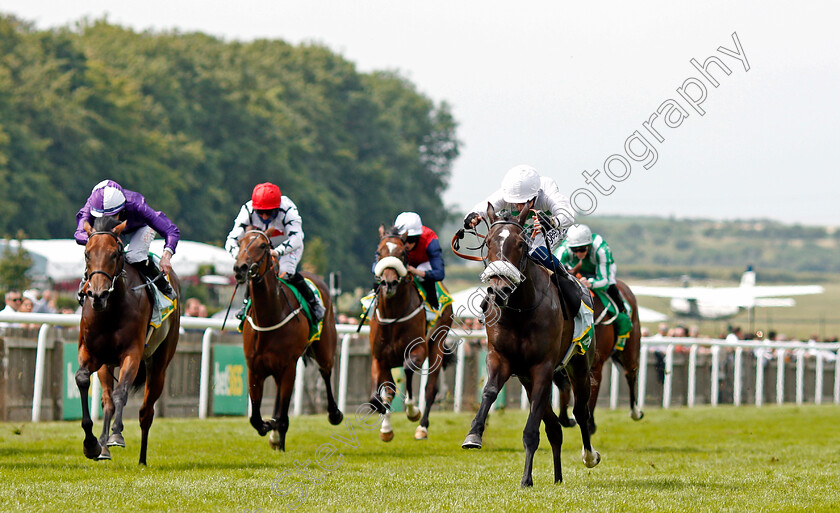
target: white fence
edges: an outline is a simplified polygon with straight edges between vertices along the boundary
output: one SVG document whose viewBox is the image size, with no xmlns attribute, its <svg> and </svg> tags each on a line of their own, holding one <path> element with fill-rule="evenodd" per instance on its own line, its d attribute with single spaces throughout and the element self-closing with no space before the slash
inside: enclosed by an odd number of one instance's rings
<svg viewBox="0 0 840 513">
<path fill-rule="evenodd" d="M 718 405 L 721 365 L 720 348 L 734 348 L 733 405 L 740 405 L 745 377 L 742 372 L 745 348 L 755 350 L 748 353 L 752 358 L 763 359 L 773 351 L 777 363 L 776 402 L 780 405 L 784 401 L 785 355 L 795 356 L 796 367 L 795 399 L 797 404 L 804 402 L 806 356 L 815 359 L 815 404 L 822 403 L 823 380 L 826 361 L 833 361 L 834 367 L 833 403 L 840 404 L 840 343 L 823 343 L 816 345 L 799 342 L 765 342 L 741 341 L 733 343 L 715 339 L 671 338 L 655 339 L 645 337 L 640 358 L 639 386 L 638 395 L 641 409 L 645 401 L 649 355 L 656 350 L 664 350 L 665 367 L 661 407 L 669 408 L 672 402 L 674 353 L 676 347 L 688 348 L 687 407 L 696 405 L 697 389 L 697 354 L 701 349 L 711 353 L 710 405 Z M 50 326 L 79 326 L 79 314 L 31 314 L 0 314 L 0 322 L 41 324 L 37 342 L 32 414 L 32 422 L 40 421 L 47 339 Z M 222 327 L 222 319 L 181 317 L 181 326 L 188 329 L 205 329 L 202 339 L 199 397 L 199 417 L 203 419 L 208 416 L 211 370 L 211 342 Z M 453 408 L 457 413 L 462 409 L 464 378 L 464 340 L 469 339 L 481 339 L 487 337 L 483 331 L 452 330 L 450 338 L 457 340 L 455 381 L 453 393 Z M 337 330 L 342 339 L 338 371 L 338 405 L 342 412 L 346 408 L 350 340 L 356 333 L 357 325 L 338 325 Z M 303 361 L 299 360 L 293 400 L 293 414 L 298 416 L 302 412 L 303 372 Z M 762 361 L 755 366 L 755 404 L 760 407 L 763 402 L 764 366 Z M 612 363 L 610 407 L 615 409 L 618 405 L 620 370 Z M 93 379 L 92 388 L 93 397 L 99 397 L 100 391 L 98 379 Z M 92 416 L 98 417 L 99 401 L 93 401 Z M 522 409 L 527 408 L 527 398 L 523 391 L 520 402 Z M 225 325 L 225 331 L 236 331 L 235 322 Z M 421 373 L 420 389 L 425 388 L 426 374 Z M 552 403 L 558 404 L 558 394 L 555 386 Z M 420 409 L 424 409 L 424 394 L 419 394 Z M 367 334 L 367 326 L 361 328 L 361 334 Z"/>
</svg>

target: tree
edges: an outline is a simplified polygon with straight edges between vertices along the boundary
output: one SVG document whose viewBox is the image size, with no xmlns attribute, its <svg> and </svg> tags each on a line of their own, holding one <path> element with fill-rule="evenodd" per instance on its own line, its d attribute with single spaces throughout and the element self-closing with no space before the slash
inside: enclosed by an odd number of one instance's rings
<svg viewBox="0 0 840 513">
<path fill-rule="evenodd" d="M 2 259 L 0 259 L 0 285 L 5 290 L 17 289 L 22 291 L 30 286 L 30 279 L 27 273 L 33 264 L 32 259 L 27 251 L 23 247 L 22 242 L 23 234 L 19 232 L 17 238 L 17 245 L 16 249 L 12 249 L 12 243 L 10 238 L 6 236 Z"/>
</svg>

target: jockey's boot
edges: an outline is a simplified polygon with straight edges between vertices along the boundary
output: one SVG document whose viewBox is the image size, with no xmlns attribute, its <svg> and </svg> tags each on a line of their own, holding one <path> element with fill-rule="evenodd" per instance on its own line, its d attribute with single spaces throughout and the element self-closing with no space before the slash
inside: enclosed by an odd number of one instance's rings
<svg viewBox="0 0 840 513">
<path fill-rule="evenodd" d="M 133 264 L 137 270 L 158 288 L 163 295 L 171 299 L 175 299 L 176 295 L 174 290 L 166 278 L 165 274 L 154 265 L 150 259 Z"/>
<path fill-rule="evenodd" d="M 439 308 L 439 304 L 437 294 L 436 286 L 436 282 L 428 280 L 422 280 L 421 283 L 424 290 L 426 294 L 426 300 L 429 305 L 433 310 L 437 311 Z"/>
<path fill-rule="evenodd" d="M 579 282 L 566 271 L 564 266 L 557 266 L 557 271 L 554 275 L 560 288 L 561 301 L 564 297 L 569 308 L 569 317 L 573 318 L 578 315 L 581 305 L 581 301 L 585 299 L 582 295 L 583 289 Z"/>
<path fill-rule="evenodd" d="M 304 278 L 300 272 L 297 272 L 289 278 L 289 283 L 295 287 L 301 294 L 303 298 L 308 304 L 313 315 L 315 324 L 319 322 L 324 318 L 325 310 L 317 300 L 314 294 L 305 281 Z"/>
<path fill-rule="evenodd" d="M 77 298 L 80 305 L 83 307 L 86 296 L 83 291 L 87 280 L 87 274 L 85 274 L 80 282 L 77 293 Z"/>
<path fill-rule="evenodd" d="M 246 287 L 244 296 L 242 306 L 235 314 L 235 318 L 241 321 L 245 319 L 247 305 L 250 298 L 249 295 L 249 288 Z"/>
<path fill-rule="evenodd" d="M 618 309 L 620 313 L 626 313 L 624 302 L 619 290 L 616 284 L 611 284 L 607 289 L 607 293 L 611 299 L 615 302 Z"/>
</svg>

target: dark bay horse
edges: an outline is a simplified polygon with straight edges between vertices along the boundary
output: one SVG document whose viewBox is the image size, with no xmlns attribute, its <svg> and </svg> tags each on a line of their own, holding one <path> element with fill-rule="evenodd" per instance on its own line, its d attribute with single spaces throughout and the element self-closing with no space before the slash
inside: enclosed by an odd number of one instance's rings
<svg viewBox="0 0 840 513">
<path fill-rule="evenodd" d="M 333 307 L 327 287 L 321 278 L 309 273 L 301 273 L 318 286 L 325 309 L 323 328 L 319 339 L 309 343 L 309 324 L 300 304 L 291 289 L 278 279 L 278 268 L 272 256 L 270 238 L 261 230 L 252 226 L 239 238 L 239 253 L 233 268 L 237 282 L 248 286 L 252 303 L 242 330 L 244 351 L 248 369 L 249 396 L 252 408 L 250 423 L 262 437 L 271 431 L 269 442 L 272 448 L 285 451 L 285 440 L 289 425 L 288 413 L 295 381 L 297 360 L 302 356 L 314 357 L 326 386 L 328 418 L 332 425 L 339 425 L 344 417 L 333 396 L 331 377 L 337 342 Z M 275 380 L 277 393 L 273 417 L 267 421 L 263 420 L 260 410 L 265 379 L 270 376 Z"/>
<path fill-rule="evenodd" d="M 523 225 L 531 212 L 533 199 L 516 219 L 498 218 L 489 203 L 487 212 L 490 228 L 486 237 L 487 255 L 486 267 L 481 279 L 489 284 L 484 305 L 489 350 L 486 361 L 487 377 L 480 407 L 462 447 L 467 448 L 481 448 L 487 415 L 499 392 L 511 375 L 517 375 L 525 388 L 530 402 L 530 410 L 523 434 L 526 459 L 521 486 L 533 486 L 532 471 L 534 455 L 539 445 L 539 423 L 543 422 L 553 453 L 555 484 L 562 481 L 561 460 L 562 428 L 550 404 L 552 383 L 560 383 L 562 373 L 567 373 L 575 392 L 574 415 L 581 427 L 584 464 L 591 468 L 600 462 L 600 454 L 592 449 L 588 430 L 589 408 L 591 349 L 581 356 L 573 342 L 573 319 L 565 320 L 559 294 L 547 271 L 528 257 L 528 245 Z"/>
<path fill-rule="evenodd" d="M 595 306 L 595 337 L 597 341 L 594 361 L 591 368 L 592 382 L 592 388 L 589 400 L 590 418 L 589 434 L 594 434 L 597 428 L 594 418 L 594 411 L 597 401 L 601 383 L 603 366 L 610 358 L 624 370 L 625 376 L 629 388 L 630 404 L 630 417 L 635 420 L 641 420 L 645 414 L 638 408 L 637 391 L 637 379 L 638 375 L 641 331 L 638 315 L 638 302 L 629 287 L 623 282 L 618 280 L 616 285 L 623 296 L 631 306 L 632 312 L 631 318 L 633 327 L 623 349 L 619 350 L 614 349 L 619 338 L 612 316 L 605 312 L 605 307 L 597 294 L 593 294 Z M 572 427 L 576 424 L 575 420 L 568 417 L 567 410 L 570 398 L 569 385 L 567 380 L 561 388 L 561 398 L 560 421 L 563 426 Z"/>
<path fill-rule="evenodd" d="M 82 400 L 82 426 L 85 432 L 84 455 L 92 459 L 111 459 L 109 446 L 125 446 L 122 417 L 130 385 L 139 388 L 145 379 L 145 396 L 140 410 L 141 444 L 139 463 L 145 465 L 149 430 L 154 418 L 154 404 L 163 390 L 166 369 L 174 354 L 179 337 L 180 315 L 177 307 L 162 323 L 159 328 L 151 329 L 149 325 L 153 306 L 146 289 L 145 281 L 132 265 L 126 265 L 124 248 L 119 236 L 127 224 L 113 217 L 103 216 L 95 220 L 93 228 L 88 222 L 84 226 L 89 238 L 85 248 L 86 271 L 85 300 L 81 316 L 79 346 L 79 368 L 75 376 Z M 91 372 L 97 372 L 102 385 L 103 431 L 98 441 L 92 432 L 92 422 L 87 401 Z M 180 297 L 180 283 L 173 272 L 169 277 L 173 288 Z M 120 367 L 118 386 L 114 388 L 114 368 Z M 112 417 L 114 422 L 112 435 L 107 437 Z"/>
<path fill-rule="evenodd" d="M 432 328 L 427 332 L 424 302 L 414 282 L 413 277 L 407 270 L 405 240 L 394 227 L 386 233 L 384 227 L 380 227 L 380 241 L 377 248 L 376 278 L 379 282 L 375 309 L 371 316 L 369 338 L 372 357 L 371 370 L 373 385 L 372 403 L 385 415 L 379 431 L 382 441 L 391 441 L 394 435 L 390 420 L 391 412 L 389 406 L 396 392 L 392 383 L 391 368 L 402 367 L 405 373 L 407 398 L 405 402 L 407 418 L 413 422 L 420 419 L 420 424 L 415 431 L 415 440 L 427 439 L 430 412 L 438 391 L 438 382 L 441 371 L 452 358 L 452 352 L 446 350 L 445 341 L 453 321 L 453 312 L 451 304 L 445 307 Z M 422 364 L 429 357 L 429 366 L 425 394 L 425 407 L 422 415 L 415 405 L 412 380 L 415 373 L 422 370 Z"/>
</svg>

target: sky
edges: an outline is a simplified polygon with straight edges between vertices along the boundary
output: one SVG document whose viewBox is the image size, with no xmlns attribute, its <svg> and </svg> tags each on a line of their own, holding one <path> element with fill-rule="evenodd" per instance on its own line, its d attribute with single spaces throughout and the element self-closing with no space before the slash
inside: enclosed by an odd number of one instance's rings
<svg viewBox="0 0 840 513">
<path fill-rule="evenodd" d="M 35 23 L 39 29 L 74 24 L 84 16 L 143 30 L 201 31 L 227 40 L 282 39 L 292 43 L 313 42 L 325 45 L 356 64 L 358 71 L 397 70 L 436 102 L 448 102 L 457 121 L 462 153 L 454 164 L 445 203 L 464 213 L 495 190 L 509 167 L 526 163 L 553 179 L 581 212 L 593 214 L 647 215 L 721 219 L 766 219 L 813 225 L 840 226 L 835 177 L 840 170 L 833 152 L 840 147 L 840 40 L 828 2 L 596 2 L 521 1 L 516 3 L 491 0 L 405 2 L 393 0 L 324 1 L 248 0 L 106 1 L 0 0 L 0 11 Z M 708 79 L 690 62 L 693 58 L 710 75 Z M 696 100 L 694 107 L 678 92 Z"/>
</svg>

